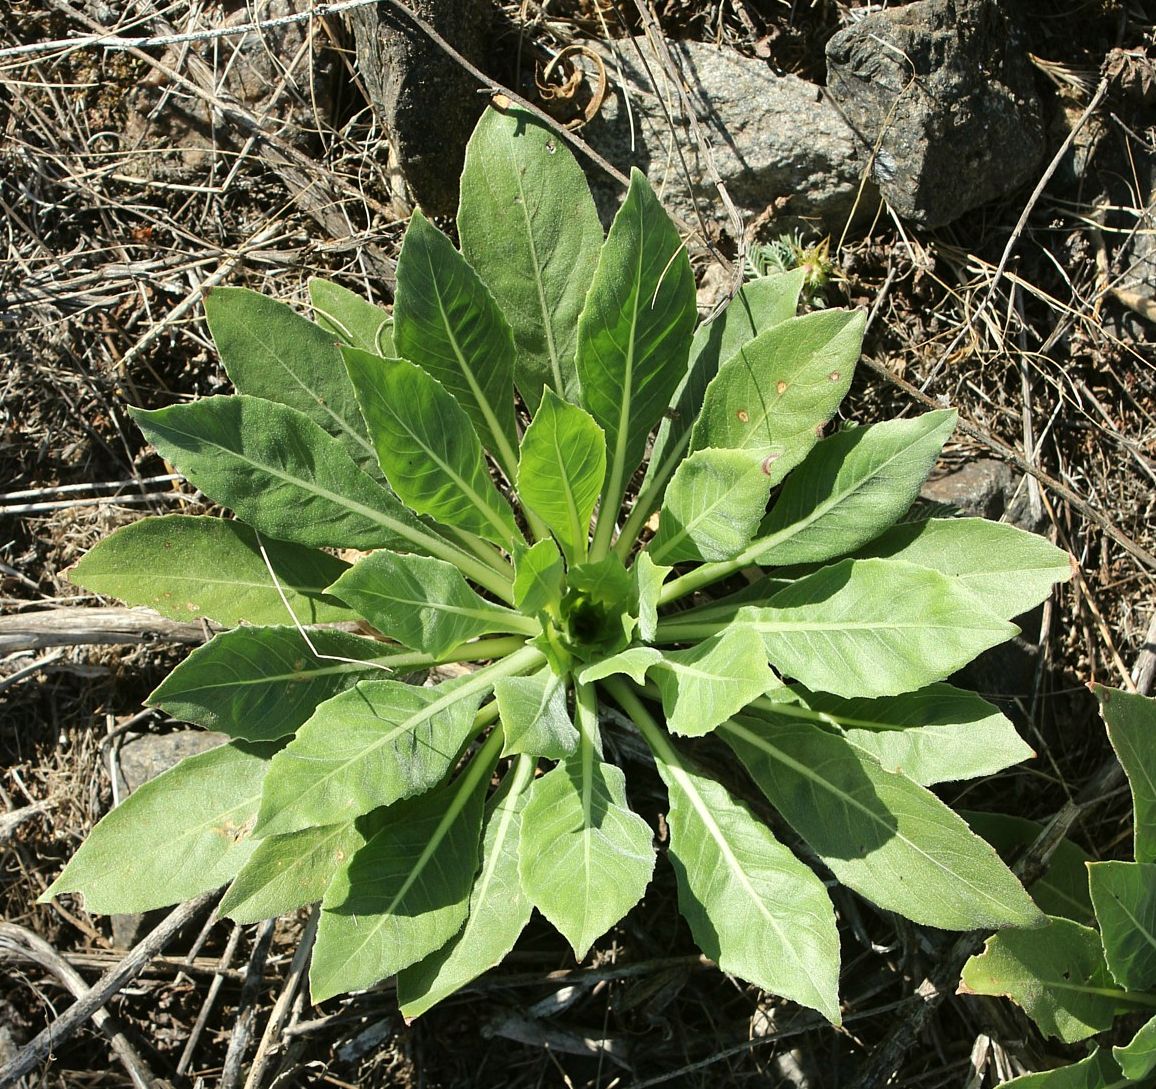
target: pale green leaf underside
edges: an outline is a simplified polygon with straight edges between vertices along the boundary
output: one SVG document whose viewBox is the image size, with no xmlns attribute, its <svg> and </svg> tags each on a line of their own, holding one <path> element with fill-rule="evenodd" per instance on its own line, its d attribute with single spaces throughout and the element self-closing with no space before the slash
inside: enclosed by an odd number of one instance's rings
<svg viewBox="0 0 1156 1089">
<path fill-rule="evenodd" d="M 862 313 L 825 309 L 775 325 L 744 345 L 736 355 L 725 362 L 707 389 L 702 409 L 691 435 L 691 450 L 713 447 L 745 450 L 764 463 L 772 484 L 780 482 L 818 441 L 818 430 L 833 414 L 848 391 L 860 349 L 865 319 Z"/>
<path fill-rule="evenodd" d="M 962 986 L 973 993 L 1006 997 L 1019 1004 L 1045 1034 L 1073 1044 L 1111 1026 L 1122 994 L 1114 985 L 1105 964 L 1099 938 L 1094 930 L 1069 920 L 1049 917 L 1048 926 L 1031 930 L 1005 930 L 988 939 L 983 953 L 970 959 L 963 972 Z"/>
<path fill-rule="evenodd" d="M 254 923 L 288 913 L 302 906 L 321 901 L 336 871 L 366 842 L 353 821 L 342 824 L 312 827 L 288 834 L 258 840 L 255 849 L 230 886 L 218 907 L 219 914 L 240 923 Z"/>
<path fill-rule="evenodd" d="M 1098 699 L 1111 744 L 1128 778 L 1133 801 L 1134 857 L 1137 862 L 1156 863 L 1156 700 L 1136 694 L 1094 685 L 1093 690 Z"/>
<path fill-rule="evenodd" d="M 345 349 L 343 353 L 383 469 L 397 495 L 413 510 L 432 517 L 448 526 L 474 533 L 507 548 L 519 532 L 508 504 L 499 494 L 489 474 L 478 436 L 466 413 L 444 386 L 415 364 L 402 359 L 382 359 L 354 349 Z"/>
<path fill-rule="evenodd" d="M 274 573 L 270 575 L 253 530 L 239 522 L 211 517 L 170 515 L 144 519 L 121 528 L 92 548 L 68 574 L 72 583 L 134 605 L 150 607 L 163 615 L 181 621 L 209 620 L 222 625 L 291 623 L 294 617 L 303 624 L 328 623 L 354 619 L 349 609 L 323 591 L 347 568 L 345 563 L 326 553 L 277 540 L 261 540 Z"/>
<path fill-rule="evenodd" d="M 1113 1048 L 1113 1056 L 1125 1076 L 1131 1080 L 1138 1081 L 1156 1071 L 1156 1016 L 1142 1026 L 1126 1046 Z"/>
<path fill-rule="evenodd" d="M 501 112 L 491 108 L 483 114 L 467 146 L 457 222 L 463 254 L 489 288 L 511 325 L 516 346 L 515 381 L 530 412 L 536 411 L 544 386 L 574 402 L 578 396 L 575 355 L 577 320 L 596 266 L 604 234 L 583 172 L 566 143 L 530 115 L 515 108 Z"/>
<path fill-rule="evenodd" d="M 1001 1089 L 1122 1089 L 1126 1086 L 1135 1084 L 1124 1075 L 1108 1050 L 1097 1049 L 1088 1057 L 1070 1065 L 1020 1076 L 1002 1084 Z"/>
<path fill-rule="evenodd" d="M 251 834 L 264 777 L 269 764 L 270 746 L 227 744 L 188 758 L 140 787 L 99 822 L 59 876 L 40 899 L 44 902 L 61 893 L 82 892 L 87 911 L 104 914 L 141 912 L 178 903 L 231 881 L 257 845 Z"/>
<path fill-rule="evenodd" d="M 718 561 L 732 559 L 747 546 L 755 535 L 764 516 L 771 485 L 770 477 L 762 470 L 759 460 L 746 451 L 706 448 L 694 452 L 680 464 L 667 489 L 658 531 L 648 550 L 655 561 L 671 564 L 688 560 Z"/>
<path fill-rule="evenodd" d="M 651 828 L 627 807 L 624 775 L 619 768 L 596 761 L 586 745 L 578 753 L 533 783 L 524 815 L 519 868 L 522 886 L 532 903 L 568 939 L 578 959 L 584 958 L 593 942 L 617 922 L 642 898 L 654 868 Z"/>
<path fill-rule="evenodd" d="M 838 997 L 839 941 L 832 905 L 820 879 L 772 836 L 771 831 L 717 782 L 679 762 L 673 764 L 659 757 L 656 764 L 669 792 L 670 858 L 678 878 L 680 911 L 687 920 L 698 945 L 720 968 L 764 989 L 820 1011 L 835 1024 L 840 1020 Z"/>
<path fill-rule="evenodd" d="M 204 298 L 205 314 L 219 357 L 237 392 L 262 398 L 298 409 L 339 440 L 359 466 L 374 476 L 378 472 L 374 453 L 333 335 L 277 300 L 245 288 L 217 287 Z"/>
<path fill-rule="evenodd" d="M 385 826 L 336 874 L 325 896 L 310 971 L 310 990 L 315 1004 L 342 992 L 366 988 L 412 964 L 444 945 L 461 927 L 467 916 L 470 891 L 477 865 L 484 792 L 474 789 L 463 799 L 456 783 L 393 807 L 385 817 Z"/>
<path fill-rule="evenodd" d="M 387 311 L 340 285 L 320 278 L 312 278 L 309 282 L 310 297 L 316 323 L 348 346 L 358 348 L 382 357 L 392 357 L 395 353 L 392 331 L 392 317 Z"/>
<path fill-rule="evenodd" d="M 453 396 L 505 469 L 513 472 L 516 435 L 513 386 L 515 347 L 509 324 L 477 274 L 443 233 L 430 223 L 419 210 L 414 212 L 407 229 L 398 262 L 394 317 L 394 338 L 398 355 L 421 367 Z"/>
<path fill-rule="evenodd" d="M 369 811 L 421 793 L 437 785 L 453 765 L 471 730 L 482 695 L 481 688 L 424 688 L 387 680 L 363 682 L 318 707 L 290 744 L 273 759 L 262 800 L 257 830 L 261 836 L 283 834 L 316 825 L 343 823 Z"/>
<path fill-rule="evenodd" d="M 293 627 L 240 628 L 216 635 L 209 643 L 195 650 L 148 696 L 147 705 L 160 708 L 173 717 L 249 741 L 273 740 L 292 733 L 310 717 L 317 705 L 365 678 L 385 675 L 378 667 L 358 663 L 384 660 L 382 643 L 338 631 L 314 630 L 309 637 L 316 654 L 299 630 Z"/>
<path fill-rule="evenodd" d="M 759 531 L 766 544 L 758 556 L 758 563 L 778 565 L 821 562 L 851 552 L 887 529 L 911 506 L 958 419 L 954 411 L 935 411 L 911 420 L 896 420 L 837 433 L 816 446 L 798 472 L 788 477 L 780 496 Z"/>
<path fill-rule="evenodd" d="M 409 539 L 398 534 L 401 527 L 417 527 L 416 521 L 385 488 L 361 471 L 339 441 L 297 410 L 259 398 L 239 395 L 211 397 L 154 411 L 131 409 L 133 418 L 157 451 L 214 501 L 230 509 L 263 535 L 304 545 L 363 548 L 390 547 Z"/>
<path fill-rule="evenodd" d="M 515 572 L 513 595 L 515 606 L 527 616 L 536 616 L 543 610 L 557 605 L 562 595 L 562 580 L 565 568 L 561 555 L 556 544 L 550 539 L 543 539 L 529 548 L 515 549 Z"/>
<path fill-rule="evenodd" d="M 523 630 L 532 635 L 538 626 L 518 614 L 483 599 L 468 584 L 458 568 L 442 560 L 380 550 L 361 559 L 329 588 L 331 594 L 356 609 L 358 614 L 380 632 L 403 645 L 435 657 L 481 634 Z"/>
<path fill-rule="evenodd" d="M 646 646 L 637 646 L 629 648 L 590 664 L 581 671 L 578 678 L 581 683 L 589 683 L 618 675 L 627 675 L 638 685 L 644 684 L 648 670 L 664 660 L 662 652 L 655 648 Z"/>
<path fill-rule="evenodd" d="M 1088 868 L 1090 894 L 1095 908 L 1107 964 L 1113 977 L 1120 986 L 1131 991 L 1149 991 L 1156 987 L 1156 864 L 1109 861 L 1091 863 Z"/>
<path fill-rule="evenodd" d="M 1072 578 L 1072 558 L 1042 537 L 1009 525 L 978 518 L 932 519 L 895 526 L 860 550 L 859 555 L 888 557 L 933 568 L 956 579 L 992 612 L 1009 619 L 1025 613 L 1048 597 L 1054 585 Z"/>
<path fill-rule="evenodd" d="M 647 552 L 640 552 L 636 557 L 630 571 L 635 584 L 638 601 L 638 638 L 648 643 L 655 639 L 657 631 L 659 597 L 665 580 L 673 567 L 657 564 Z"/>
<path fill-rule="evenodd" d="M 565 680 L 546 667 L 531 676 L 502 678 L 495 683 L 494 691 L 504 735 L 503 755 L 522 753 L 553 760 L 563 759 L 577 750 L 578 734 L 567 709 Z"/>
<path fill-rule="evenodd" d="M 956 930 L 1008 925 L 1031 926 L 1043 919 L 1030 897 L 988 844 L 971 833 L 964 821 L 930 792 L 905 777 L 884 771 L 872 757 L 840 737 L 808 723 L 765 722 L 744 715 L 719 729 L 766 796 L 841 882 L 880 906 L 923 924 Z"/>
</svg>

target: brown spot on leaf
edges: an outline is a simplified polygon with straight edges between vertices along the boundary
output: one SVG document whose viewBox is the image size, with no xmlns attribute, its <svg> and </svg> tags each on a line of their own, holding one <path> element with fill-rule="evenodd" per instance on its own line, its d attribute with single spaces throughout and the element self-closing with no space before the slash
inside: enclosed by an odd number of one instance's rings
<svg viewBox="0 0 1156 1089">
<path fill-rule="evenodd" d="M 831 382 L 835 382 L 839 381 L 840 377 L 840 372 L 836 371 L 832 371 L 828 376 Z"/>
<path fill-rule="evenodd" d="M 761 463 L 761 469 L 764 474 L 769 476 L 771 473 L 771 469 L 774 463 L 778 460 L 781 455 L 777 453 L 773 453 L 765 456 Z"/>
<path fill-rule="evenodd" d="M 779 395 L 784 394 L 787 389 L 787 384 L 784 380 L 779 380 L 776 385 L 776 390 Z"/>
<path fill-rule="evenodd" d="M 740 409 L 735 413 L 740 422 L 745 423 L 749 423 L 750 418 L 748 411 L 744 409 Z"/>
<path fill-rule="evenodd" d="M 194 613 L 199 612 L 201 607 L 197 604 L 192 602 L 186 602 L 186 606 L 187 610 Z"/>
</svg>

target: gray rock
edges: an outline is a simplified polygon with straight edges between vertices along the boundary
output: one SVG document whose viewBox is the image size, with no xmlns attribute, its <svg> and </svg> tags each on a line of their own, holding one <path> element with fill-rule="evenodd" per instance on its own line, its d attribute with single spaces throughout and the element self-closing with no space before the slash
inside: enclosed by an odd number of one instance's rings
<svg viewBox="0 0 1156 1089">
<path fill-rule="evenodd" d="M 860 160 L 872 162 L 872 174 L 885 198 L 900 216 L 925 227 L 944 226 L 970 209 L 1010 193 L 1034 176 L 1046 148 L 1042 115 L 1030 64 L 1015 28 L 998 0 L 920 0 L 914 3 L 865 17 L 835 35 L 827 44 L 828 90 L 857 134 Z"/>
<path fill-rule="evenodd" d="M 732 50 L 698 42 L 669 43 L 702 128 L 711 142 L 715 163 L 733 201 L 748 221 L 780 206 L 773 223 L 787 230 L 805 221 L 827 232 L 841 229 L 854 206 L 859 184 L 852 132 L 818 87 L 791 75 L 776 75 L 765 61 L 748 58 Z M 618 43 L 606 66 L 612 85 L 599 115 L 581 130 L 584 138 L 624 173 L 633 165 L 646 173 L 668 209 L 688 225 L 696 226 L 695 200 L 709 227 L 726 230 L 728 218 L 710 178 L 706 159 L 680 109 L 678 94 L 661 75 L 663 68 L 643 39 L 636 39 L 661 89 L 661 100 L 629 39 Z M 604 220 L 612 215 L 623 195 L 618 186 L 595 170 L 591 183 Z M 661 101 L 667 100 L 692 184 L 687 184 Z M 862 205 L 867 212 L 874 206 L 869 198 Z"/>
</svg>

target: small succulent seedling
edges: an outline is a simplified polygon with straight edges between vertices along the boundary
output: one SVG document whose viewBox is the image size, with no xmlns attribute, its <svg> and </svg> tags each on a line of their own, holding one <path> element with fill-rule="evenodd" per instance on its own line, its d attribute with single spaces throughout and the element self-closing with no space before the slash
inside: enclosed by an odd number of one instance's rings
<svg viewBox="0 0 1156 1089">
<path fill-rule="evenodd" d="M 639 172 L 605 240 L 582 172 L 562 142 L 525 114 L 488 111 L 468 146 L 458 223 L 462 250 L 416 213 L 400 250 L 393 317 L 329 282 L 312 282 L 313 322 L 251 291 L 219 289 L 205 302 L 209 326 L 236 393 L 133 415 L 158 452 L 236 518 L 151 518 L 120 530 L 82 559 L 73 576 L 80 585 L 181 618 L 204 617 L 228 628 L 181 663 L 150 697 L 151 706 L 231 738 L 148 783 L 101 821 L 46 895 L 80 891 L 93 912 L 142 911 L 227 883 L 221 913 L 248 922 L 321 902 L 310 980 L 315 1001 L 395 976 L 402 1011 L 416 1016 L 506 956 L 536 907 L 582 956 L 642 898 L 655 867 L 654 815 L 632 811 L 626 774 L 603 744 L 608 717 L 638 732 L 668 790 L 666 863 L 675 868 L 681 908 L 700 947 L 727 972 L 838 1019 L 839 935 L 825 880 L 782 843 L 735 789 L 761 794 L 836 879 L 879 906 L 930 926 L 959 929 L 1036 923 L 1040 913 L 996 854 L 927 786 L 992 773 L 1030 754 L 1005 717 L 979 697 L 943 682 L 976 655 L 1016 633 L 1011 622 L 1069 574 L 1068 557 L 1038 537 L 977 519 L 904 520 L 956 419 L 951 411 L 825 433 L 851 382 L 865 321 L 860 313 L 829 310 L 796 316 L 803 271 L 752 281 L 720 318 L 696 330 L 695 281 L 681 238 Z M 726 787 L 705 768 L 700 746 L 720 743 L 735 761 Z M 438 684 L 407 683 L 407 675 L 453 662 L 474 666 Z"/>
<path fill-rule="evenodd" d="M 1134 861 L 1092 861 L 1066 840 L 1062 845 L 1067 856 L 1061 858 L 1038 900 L 1048 913 L 1047 925 L 1034 930 L 1006 930 L 989 939 L 982 954 L 971 959 L 964 969 L 960 991 L 966 993 L 1006 996 L 1017 1002 L 1045 1034 L 1073 1045 L 1112 1028 L 1120 1014 L 1145 1014 L 1149 1019 L 1121 1046 L 1097 1048 L 1072 1065 L 1016 1078 L 1005 1084 L 1022 1089 L 1118 1089 L 1156 1086 L 1156 747 L 1156 699 L 1094 685 L 1110 740 L 1130 783 L 1134 814 Z"/>
</svg>

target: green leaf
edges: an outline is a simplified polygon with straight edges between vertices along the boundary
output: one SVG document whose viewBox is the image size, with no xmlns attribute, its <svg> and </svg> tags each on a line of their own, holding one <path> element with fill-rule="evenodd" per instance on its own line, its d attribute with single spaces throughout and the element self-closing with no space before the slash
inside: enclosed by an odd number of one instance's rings
<svg viewBox="0 0 1156 1089">
<path fill-rule="evenodd" d="M 1035 902 L 1047 914 L 1063 917 L 1087 925 L 1095 924 L 1095 915 L 1088 887 L 1087 863 L 1093 860 L 1088 854 L 1070 840 L 1063 838 L 1050 858 L 1046 873 L 1031 885 L 1029 890 Z M 961 811 L 970 827 L 994 846 L 1004 860 L 1010 862 L 1038 839 L 1044 828 L 1044 823 L 1004 814 Z"/>
<path fill-rule="evenodd" d="M 130 604 L 150 607 L 170 618 L 185 621 L 206 619 L 228 627 L 240 624 L 281 624 L 291 621 L 285 601 L 298 621 L 307 625 L 352 620 L 351 610 L 323 592 L 348 566 L 327 553 L 276 540 L 260 541 L 252 529 L 239 522 L 212 517 L 170 515 L 143 519 L 119 529 L 92 548 L 68 574 L 72 583 Z M 263 543 L 276 580 L 276 584 L 258 548 Z"/>
<path fill-rule="evenodd" d="M 686 371 L 690 336 L 696 317 L 694 277 L 680 237 L 643 175 L 634 169 L 628 194 L 610 229 L 578 323 L 577 366 L 584 404 L 606 434 L 609 474 L 604 491 L 594 553 L 599 559 L 609 545 L 614 520 L 633 469 L 642 461 L 648 435 L 662 415 Z"/>
<path fill-rule="evenodd" d="M 568 713 L 565 680 L 547 667 L 530 676 L 503 678 L 496 682 L 494 690 L 504 734 L 503 756 L 518 753 L 560 761 L 575 752 L 578 742 L 578 733 Z"/>
<path fill-rule="evenodd" d="M 702 736 L 778 684 L 757 641 L 751 639 L 749 633 L 737 627 L 728 629 L 686 650 L 666 652 L 652 670 L 654 680 L 660 692 L 669 731 L 689 736 Z"/>
<path fill-rule="evenodd" d="M 1009 925 L 1036 926 L 1042 917 L 1026 892 L 990 846 L 970 832 L 963 820 L 930 792 L 901 775 L 887 772 L 869 755 L 839 736 L 807 723 L 767 722 L 746 715 L 719 728 L 724 739 L 735 751 L 763 793 L 841 882 L 878 905 L 922 924 L 956 930 Z"/>
<path fill-rule="evenodd" d="M 314 1004 L 343 992 L 365 988 L 418 961 L 446 943 L 460 929 L 467 916 L 470 892 L 477 865 L 484 796 L 484 779 L 493 763 L 480 753 L 462 777 L 450 785 L 392 807 L 385 817 L 386 825 L 337 872 L 325 895 L 310 970 L 310 989 Z"/>
<path fill-rule="evenodd" d="M 670 858 L 678 880 L 680 912 L 688 920 L 697 945 L 724 970 L 771 992 L 816 1009 L 836 1025 L 840 1022 L 838 995 L 839 941 L 833 908 L 821 880 L 773 836 L 769 829 L 717 782 L 682 762 L 670 747 L 656 755 L 657 767 L 669 791 Z"/>
<path fill-rule="evenodd" d="M 354 608 L 375 629 L 406 646 L 436 657 L 475 637 L 486 633 L 520 631 L 535 635 L 538 624 L 481 598 L 469 585 L 456 567 L 441 560 L 381 550 L 362 558 L 328 589 L 332 594 Z"/>
<path fill-rule="evenodd" d="M 1129 1084 L 1130 1079 L 1124 1076 L 1108 1051 L 1096 1049 L 1090 1056 L 1073 1064 L 1055 1069 L 1024 1075 L 1002 1083 L 1001 1089 L 1120 1089 Z"/>
<path fill-rule="evenodd" d="M 477 686 L 419 687 L 387 680 L 365 681 L 319 706 L 291 743 L 274 758 L 262 798 L 257 829 L 261 836 L 284 834 L 313 826 L 342 823 L 375 809 L 424 792 L 437 785 L 451 769 L 472 730 L 484 690 Z"/>
<path fill-rule="evenodd" d="M 1088 867 L 1089 889 L 1096 912 L 1107 965 L 1113 977 L 1120 986 L 1130 991 L 1146 991 L 1156 987 L 1156 864 L 1108 861 L 1091 863 Z"/>
<path fill-rule="evenodd" d="M 291 912 L 302 906 L 321 901 L 336 871 L 367 841 L 353 821 L 342 824 L 315 827 L 284 835 L 262 839 L 234 880 L 218 907 L 219 914 L 240 923 L 254 923 Z"/>
<path fill-rule="evenodd" d="M 533 904 L 568 940 L 581 961 L 595 940 L 617 922 L 643 897 L 654 867 L 651 827 L 627 807 L 624 775 L 619 768 L 595 760 L 592 743 L 584 742 L 577 753 L 533 783 L 524 813 L 519 868 L 522 887 Z"/>
<path fill-rule="evenodd" d="M 86 911 L 104 914 L 141 912 L 178 903 L 231 881 L 252 853 L 256 843 L 250 836 L 272 748 L 229 743 L 187 758 L 139 788 L 102 818 L 62 872 L 38 900 L 43 903 L 65 892 L 83 892 Z"/>
<path fill-rule="evenodd" d="M 131 409 L 131 415 L 156 450 L 211 499 L 233 510 L 240 518 L 262 534 L 304 545 L 370 549 L 411 542 L 416 522 L 391 493 L 359 469 L 340 442 L 299 411 L 264 399 L 240 395 L 211 397 L 154 411 Z"/>
<path fill-rule="evenodd" d="M 1149 863 L 1156 862 L 1156 700 L 1096 684 L 1091 687 L 1098 700 L 1111 744 L 1128 778 L 1132 795 L 1135 844 L 1134 855 L 1137 862 Z"/>
<path fill-rule="evenodd" d="M 289 627 L 241 628 L 221 633 L 186 657 L 148 697 L 147 705 L 160 708 L 172 717 L 249 741 L 267 741 L 291 734 L 308 719 L 319 704 L 366 678 L 383 676 L 379 667 L 358 664 L 387 661 L 387 648 L 377 641 L 333 630 L 314 630 L 307 641 L 298 629 Z"/>
<path fill-rule="evenodd" d="M 508 776 L 502 790 L 489 805 L 482 846 L 482 865 L 470 895 L 469 914 L 464 928 L 449 943 L 398 974 L 397 993 L 402 1015 L 408 1019 L 415 1018 L 500 962 L 511 949 L 532 915 L 532 906 L 521 887 L 518 872 L 519 847 L 522 834 L 522 818 L 535 763 L 525 756 Z"/>
<path fill-rule="evenodd" d="M 847 697 L 893 695 L 922 688 L 953 673 L 982 652 L 1017 634 L 1017 627 L 989 613 L 951 579 L 932 570 L 892 560 L 845 560 L 804 577 L 773 596 L 766 607 L 743 607 L 736 622 L 761 635 L 769 660 L 779 671 L 812 688 Z"/>
<path fill-rule="evenodd" d="M 1119 1065 L 1124 1076 L 1131 1081 L 1139 1081 L 1156 1071 L 1156 1017 L 1152 1017 L 1136 1034 L 1130 1043 L 1122 1047 L 1113 1047 L 1112 1052 L 1114 1058 Z"/>
<path fill-rule="evenodd" d="M 657 564 L 647 552 L 639 552 L 630 571 L 634 579 L 638 601 L 638 637 L 645 642 L 651 642 L 656 636 L 658 619 L 657 615 L 658 603 L 662 586 L 672 567 Z"/>
<path fill-rule="evenodd" d="M 461 406 L 481 437 L 512 479 L 515 465 L 516 434 L 513 385 L 515 347 L 510 326 L 482 281 L 445 235 L 416 210 L 410 221 L 398 260 L 394 316 L 394 338 L 399 356 L 417 365 L 441 384 Z"/>
<path fill-rule="evenodd" d="M 1045 1034 L 1073 1044 L 1112 1026 L 1123 993 L 1112 985 L 1097 932 L 1067 919 L 1049 918 L 1048 925 L 1034 930 L 1004 930 L 988 939 L 983 953 L 970 959 L 962 972 L 961 991 L 1008 998 L 1020 1005 Z"/>
<path fill-rule="evenodd" d="M 801 268 L 783 274 L 758 278 L 743 285 L 726 308 L 713 321 L 699 326 L 692 339 L 688 371 L 674 397 L 674 404 L 661 423 L 655 439 L 641 490 L 644 494 L 653 487 L 661 491 L 676 466 L 682 461 L 690 442 L 692 427 L 702 407 L 707 387 L 719 370 L 719 366 L 735 357 L 743 347 L 761 333 L 795 316 L 806 272 Z"/>
<path fill-rule="evenodd" d="M 866 316 L 861 313 L 825 309 L 774 325 L 744 345 L 735 356 L 725 362 L 708 388 L 691 437 L 691 450 L 713 447 L 747 450 L 755 460 L 763 461 L 771 483 L 778 483 L 801 461 L 818 440 L 818 429 L 832 416 L 848 390 L 861 345 Z"/>
<path fill-rule="evenodd" d="M 1023 614 L 1047 598 L 1056 582 L 1067 582 L 1072 576 L 1072 557 L 1040 536 L 1009 525 L 978 518 L 934 518 L 895 526 L 859 551 L 858 555 L 888 557 L 932 568 L 955 578 L 991 611 L 1008 619 Z"/>
<path fill-rule="evenodd" d="M 300 411 L 338 439 L 359 466 L 372 474 L 377 474 L 376 460 L 333 334 L 298 314 L 285 304 L 246 288 L 216 287 L 204 297 L 205 314 L 219 357 L 237 392 L 276 402 Z"/>
<path fill-rule="evenodd" d="M 897 420 L 839 432 L 817 445 L 797 474 L 789 478 L 760 531 L 766 542 L 757 562 L 778 565 L 819 562 L 851 552 L 887 529 L 909 508 L 957 421 L 955 410 L 941 410 L 910 420 Z"/>
<path fill-rule="evenodd" d="M 648 548 L 654 560 L 672 563 L 698 559 L 711 561 L 731 559 L 742 551 L 754 537 L 764 516 L 771 485 L 770 477 L 762 469 L 758 460 L 745 451 L 708 448 L 695 451 L 680 464 L 667 490 L 658 532 Z"/>
<path fill-rule="evenodd" d="M 477 436 L 465 412 L 448 390 L 421 368 L 403 359 L 386 360 L 355 349 L 344 349 L 344 357 L 378 453 L 383 470 L 398 496 L 412 509 L 455 528 L 475 533 L 506 548 L 519 533 L 511 510 L 494 486 Z"/>
<path fill-rule="evenodd" d="M 663 654 L 654 647 L 636 646 L 624 650 L 608 657 L 596 661 L 585 667 L 577 676 L 581 683 L 587 684 L 616 675 L 625 675 L 630 677 L 637 685 L 645 684 L 647 670 L 663 661 Z"/>
<path fill-rule="evenodd" d="M 348 345 L 382 357 L 392 357 L 396 354 L 393 340 L 391 315 L 382 308 L 368 301 L 358 294 L 330 281 L 315 277 L 309 280 L 309 290 L 315 320 L 319 326 Z"/>
<path fill-rule="evenodd" d="M 632 640 L 637 623 L 637 584 L 616 554 L 574 567 L 568 572 L 567 585 L 559 610 L 569 648 L 575 655 L 588 661 L 596 657 L 613 654 L 627 647 Z"/>
<path fill-rule="evenodd" d="M 526 549 L 515 549 L 515 575 L 513 591 L 514 603 L 517 609 L 527 615 L 537 616 L 545 610 L 556 608 L 561 600 L 564 565 L 557 546 L 551 539 L 545 539 Z"/>
<path fill-rule="evenodd" d="M 516 347 L 515 380 L 529 411 L 536 411 L 544 386 L 569 400 L 578 399 L 575 353 L 577 320 L 596 267 L 604 234 L 583 172 L 564 140 L 523 110 L 485 111 L 467 145 L 457 224 L 464 256 L 487 284 L 512 327 Z"/>
<path fill-rule="evenodd" d="M 923 785 L 970 779 L 992 774 L 1034 755 L 1004 714 L 977 695 L 942 683 L 892 697 L 847 700 L 824 693 L 813 693 L 798 687 L 783 691 L 783 700 L 764 712 L 767 717 L 829 723 L 838 727 L 854 745 L 871 753 L 886 770 L 901 773 Z"/>
<path fill-rule="evenodd" d="M 560 399 L 547 388 L 536 413 L 523 438 L 518 468 L 517 485 L 520 498 L 546 525 L 555 535 L 570 563 L 581 563 L 586 559 L 590 522 L 605 477 L 606 455 L 605 436 L 590 415 L 583 410 Z"/>
</svg>

